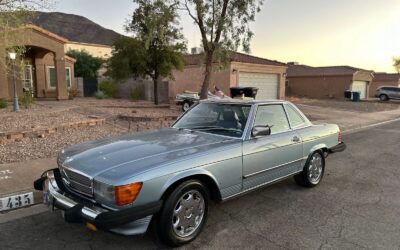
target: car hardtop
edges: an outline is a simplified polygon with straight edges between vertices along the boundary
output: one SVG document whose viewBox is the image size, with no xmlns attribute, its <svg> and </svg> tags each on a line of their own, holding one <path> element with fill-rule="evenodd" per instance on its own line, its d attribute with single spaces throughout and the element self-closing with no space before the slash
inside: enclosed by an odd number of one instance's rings
<svg viewBox="0 0 400 250">
<path fill-rule="evenodd" d="M 275 100 L 271 99 L 267 100 L 255 100 L 251 98 L 247 99 L 209 99 L 201 100 L 200 103 L 211 103 L 230 104 L 238 104 L 255 105 L 274 104 L 291 104 L 293 103 L 283 100 Z"/>
</svg>

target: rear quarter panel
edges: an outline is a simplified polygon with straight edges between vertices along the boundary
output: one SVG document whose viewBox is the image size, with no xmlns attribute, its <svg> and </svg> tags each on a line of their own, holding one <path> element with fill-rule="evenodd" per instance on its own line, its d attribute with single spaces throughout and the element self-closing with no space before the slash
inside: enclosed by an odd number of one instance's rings
<svg viewBox="0 0 400 250">
<path fill-rule="evenodd" d="M 309 156 L 313 152 L 320 149 L 326 148 L 328 149 L 338 144 L 338 139 L 339 127 L 334 124 L 322 124 L 320 125 L 314 125 L 298 130 L 298 132 L 301 137 L 303 141 L 303 153 L 304 157 Z"/>
</svg>

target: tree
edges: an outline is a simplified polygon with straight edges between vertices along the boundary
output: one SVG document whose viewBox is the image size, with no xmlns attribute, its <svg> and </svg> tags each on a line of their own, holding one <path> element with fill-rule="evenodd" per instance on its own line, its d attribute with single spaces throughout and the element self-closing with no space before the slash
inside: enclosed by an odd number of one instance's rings
<svg viewBox="0 0 400 250">
<path fill-rule="evenodd" d="M 250 43 L 253 33 L 248 25 L 255 20 L 255 14 L 260 11 L 263 0 L 180 0 L 180 8 L 186 11 L 198 27 L 200 31 L 204 53 L 205 72 L 204 79 L 201 90 L 201 99 L 207 98 L 208 90 L 210 84 L 213 67 L 214 60 L 225 63 L 229 58 L 229 51 L 233 50 L 235 51 L 241 46 L 244 52 L 250 52 Z"/>
<path fill-rule="evenodd" d="M 131 22 L 126 27 L 127 31 L 133 33 L 133 38 L 121 37 L 115 42 L 112 56 L 108 63 L 109 75 L 117 79 L 122 79 L 133 76 L 136 77 L 150 77 L 154 84 L 154 98 L 155 104 L 159 104 L 158 91 L 158 86 L 163 77 L 172 77 L 172 69 L 183 69 L 183 57 L 182 53 L 186 50 L 186 45 L 183 39 L 179 26 L 177 11 L 177 5 L 173 2 L 158 0 L 133 0 L 139 6 L 133 13 Z"/>
<path fill-rule="evenodd" d="M 393 58 L 393 65 L 398 73 L 400 73 L 400 58 Z"/>
<path fill-rule="evenodd" d="M 74 64 L 74 68 L 75 76 L 78 77 L 95 77 L 97 76 L 97 72 L 100 68 L 104 62 L 104 60 L 100 58 L 91 55 L 85 50 L 77 51 L 79 50 L 70 50 L 65 54 L 68 56 L 72 57 L 76 59 L 76 63 Z"/>
</svg>

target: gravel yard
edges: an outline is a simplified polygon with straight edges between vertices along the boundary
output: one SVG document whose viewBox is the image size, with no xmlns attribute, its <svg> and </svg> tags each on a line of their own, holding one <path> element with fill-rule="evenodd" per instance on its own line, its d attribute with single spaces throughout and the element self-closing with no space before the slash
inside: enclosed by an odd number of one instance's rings
<svg viewBox="0 0 400 250">
<path fill-rule="evenodd" d="M 84 115 L 68 110 L 57 110 L 47 109 L 42 107 L 37 109 L 27 110 L 25 109 L 18 113 L 4 113 L 0 114 L 1 123 L 0 124 L 0 132 L 15 131 L 20 131 L 27 130 L 38 127 L 45 127 L 54 126 L 65 123 L 70 122 L 75 122 L 83 120 L 88 119 L 88 116 Z"/>
<path fill-rule="evenodd" d="M 67 129 L 60 133 L 55 133 L 43 138 L 24 139 L 20 141 L 4 145 L 0 145 L 0 164 L 4 163 L 19 162 L 27 160 L 42 158 L 47 158 L 56 156 L 60 150 L 68 146 L 87 141 L 114 136 L 119 134 L 126 133 L 126 130 L 121 130 L 111 125 L 106 124 L 102 126 L 92 127 L 88 127 L 77 129 Z"/>
<path fill-rule="evenodd" d="M 48 135 L 43 138 L 24 138 L 19 141 L 0 145 L 0 163 L 7 163 L 24 161 L 33 159 L 53 157 L 64 147 L 86 141 L 109 137 L 128 132 L 130 126 L 132 131 L 151 129 L 155 129 L 160 126 L 160 122 L 131 123 L 118 119 L 119 115 L 139 117 L 158 117 L 179 116 L 181 112 L 178 107 L 172 106 L 172 108 L 165 107 L 159 108 L 155 108 L 151 102 L 133 102 L 128 100 L 110 99 L 99 100 L 92 98 L 76 98 L 75 100 L 58 102 L 59 101 L 39 101 L 34 104 L 31 109 L 22 109 L 17 113 L 12 112 L 12 107 L 0 111 L 0 132 L 4 132 L 22 130 L 27 130 L 38 127 L 53 126 L 64 123 L 86 120 L 91 116 L 95 115 L 101 118 L 106 118 L 108 123 L 102 126 L 71 128 Z M 168 126 L 167 121 L 161 126 Z"/>
<path fill-rule="evenodd" d="M 287 100 L 292 102 L 296 104 L 300 104 L 314 106 L 337 109 L 342 110 L 357 112 L 364 112 L 366 113 L 377 112 L 394 110 L 400 108 L 400 103 L 396 102 L 390 102 L 368 101 L 354 102 L 346 100 L 328 99 L 314 99 L 300 98 L 288 97 Z"/>
</svg>

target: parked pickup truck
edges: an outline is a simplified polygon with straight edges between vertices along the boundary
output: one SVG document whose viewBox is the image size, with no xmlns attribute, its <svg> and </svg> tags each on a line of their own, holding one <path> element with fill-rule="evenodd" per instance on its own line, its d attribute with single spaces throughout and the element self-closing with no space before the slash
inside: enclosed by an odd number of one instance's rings
<svg viewBox="0 0 400 250">
<path fill-rule="evenodd" d="M 225 100 L 202 100 L 178 119 L 171 127 L 152 132 L 132 133 L 113 138 L 89 142 L 67 148 L 60 152 L 57 163 L 58 167 L 47 171 L 34 184 L 36 189 L 43 190 L 44 202 L 52 208 L 61 209 L 64 219 L 68 222 L 84 222 L 90 230 L 101 229 L 124 235 L 134 235 L 146 232 L 150 223 L 154 223 L 154 227 L 161 240 L 171 246 L 178 246 L 194 240 L 204 228 L 208 216 L 210 200 L 224 201 L 256 189 L 292 176 L 297 184 L 309 188 L 317 186 L 322 180 L 325 170 L 326 159 L 329 154 L 343 151 L 346 146 L 341 140 L 341 133 L 338 126 L 333 124 L 313 125 L 294 104 L 284 101 L 259 101 Z"/>
</svg>

